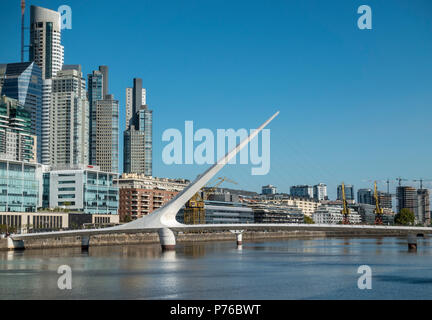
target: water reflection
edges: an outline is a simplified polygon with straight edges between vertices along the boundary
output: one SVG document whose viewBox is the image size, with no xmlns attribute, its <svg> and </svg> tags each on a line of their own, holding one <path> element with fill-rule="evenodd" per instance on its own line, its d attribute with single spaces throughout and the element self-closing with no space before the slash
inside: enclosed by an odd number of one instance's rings
<svg viewBox="0 0 432 320">
<path fill-rule="evenodd" d="M 89 253 L 83 253 L 80 248 L 71 248 L 0 252 L 0 299 L 165 299 L 169 298 L 186 299 L 340 299 L 376 299 L 408 298 L 413 299 L 429 297 L 432 275 L 428 272 L 432 255 L 431 238 L 418 239 L 418 253 L 408 254 L 406 238 L 322 238 L 318 239 L 291 239 L 284 241 L 246 242 L 238 249 L 232 241 L 191 243 L 178 244 L 176 251 L 162 252 L 158 244 L 90 247 Z M 357 289 L 356 282 L 358 278 L 357 267 L 363 264 L 370 264 L 376 277 L 373 290 L 367 293 Z M 64 264 L 69 265 L 73 273 L 73 289 L 67 292 L 57 289 L 58 267 Z"/>
</svg>

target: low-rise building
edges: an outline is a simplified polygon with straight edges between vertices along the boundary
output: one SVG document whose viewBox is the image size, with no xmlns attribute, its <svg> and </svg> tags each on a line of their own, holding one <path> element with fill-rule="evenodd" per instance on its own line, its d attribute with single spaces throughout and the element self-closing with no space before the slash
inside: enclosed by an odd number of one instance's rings
<svg viewBox="0 0 432 320">
<path fill-rule="evenodd" d="M 115 185 L 119 188 L 119 194 L 120 198 L 119 205 L 119 213 L 121 222 L 131 219 L 135 219 L 144 216 L 161 207 L 181 191 L 189 184 L 189 180 L 181 179 L 173 179 L 152 177 L 142 174 L 128 173 L 124 173 L 115 181 Z"/>
<path fill-rule="evenodd" d="M 42 203 L 42 172 L 41 165 L 34 163 L 12 160 L 0 159 L 0 212 L 35 212 Z"/>
<path fill-rule="evenodd" d="M 113 184 L 118 175 L 114 173 L 100 171 L 98 166 L 82 165 L 68 165 L 66 166 L 44 167 L 43 192 L 43 208 L 60 208 L 67 209 L 73 212 L 77 212 L 91 214 L 118 214 L 119 194 L 118 187 Z"/>
<path fill-rule="evenodd" d="M 305 216 L 311 217 L 318 207 L 321 205 L 319 201 L 312 198 L 307 197 L 305 198 L 301 197 L 297 197 L 286 194 L 277 194 L 271 195 L 265 197 L 261 196 L 259 198 L 260 201 L 271 204 L 281 204 L 291 206 L 295 206 L 300 209 Z"/>
<path fill-rule="evenodd" d="M 342 210 L 343 207 L 339 205 L 330 205 L 326 204 L 321 206 L 313 213 L 312 218 L 316 224 L 337 224 L 341 223 L 343 219 Z M 355 210 L 351 209 L 348 216 L 350 224 L 357 224 L 361 223 L 361 216 Z"/>
</svg>

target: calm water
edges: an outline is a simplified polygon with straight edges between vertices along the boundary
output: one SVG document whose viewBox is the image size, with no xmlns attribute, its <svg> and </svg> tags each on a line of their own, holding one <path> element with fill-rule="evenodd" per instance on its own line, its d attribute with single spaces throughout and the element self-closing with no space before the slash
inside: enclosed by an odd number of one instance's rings
<svg viewBox="0 0 432 320">
<path fill-rule="evenodd" d="M 214 242 L 195 244 L 179 244 L 175 253 L 161 253 L 158 245 L 132 245 L 112 247 L 91 247 L 88 253 L 82 253 L 79 248 L 66 249 L 29 250 L 21 252 L 0 252 L 0 299 L 432 299 L 432 239 L 419 239 L 417 253 L 408 253 L 406 238 L 357 238 L 353 239 L 329 238 L 322 239 L 245 243 L 242 250 L 237 250 L 234 242 Z M 72 270 L 72 290 L 58 290 L 57 285 L 57 268 L 61 265 L 69 265 Z M 364 264 L 369 265 L 373 270 L 372 290 L 358 290 L 357 283 L 359 276 L 357 268 Z"/>
</svg>

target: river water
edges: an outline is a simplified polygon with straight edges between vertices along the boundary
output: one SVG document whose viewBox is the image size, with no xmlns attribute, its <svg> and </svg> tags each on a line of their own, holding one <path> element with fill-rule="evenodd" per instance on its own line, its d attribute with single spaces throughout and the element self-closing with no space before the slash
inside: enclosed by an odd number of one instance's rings
<svg viewBox="0 0 432 320">
<path fill-rule="evenodd" d="M 255 242 L 245 243 L 240 251 L 233 242 L 207 242 L 191 244 L 178 244 L 175 252 L 162 253 L 158 245 L 130 245 L 107 247 L 91 247 L 87 253 L 77 248 L 34 250 L 18 252 L 0 252 L 0 299 L 432 299 L 432 238 L 422 238 L 418 239 L 418 249 L 416 253 L 408 252 L 406 238 L 324 238 L 320 239 L 294 239 L 279 241 Z M 72 290 L 59 290 L 57 283 L 60 276 L 57 272 L 60 265 L 69 265 L 72 271 Z M 363 275 L 357 272 L 360 265 L 368 265 L 372 271 L 372 289 L 359 290 L 358 279 Z"/>
</svg>

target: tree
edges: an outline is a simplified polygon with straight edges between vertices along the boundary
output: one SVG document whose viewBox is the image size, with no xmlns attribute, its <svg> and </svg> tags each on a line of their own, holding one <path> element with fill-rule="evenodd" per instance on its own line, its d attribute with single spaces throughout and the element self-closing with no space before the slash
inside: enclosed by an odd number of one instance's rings
<svg viewBox="0 0 432 320">
<path fill-rule="evenodd" d="M 313 224 L 315 223 L 312 218 L 308 216 L 304 216 L 304 223 L 307 224 Z"/>
<path fill-rule="evenodd" d="M 395 224 L 400 225 L 406 225 L 404 226 L 414 225 L 415 217 L 414 213 L 409 209 L 405 208 L 402 208 L 399 213 L 395 215 L 395 219 L 394 220 Z"/>
</svg>

